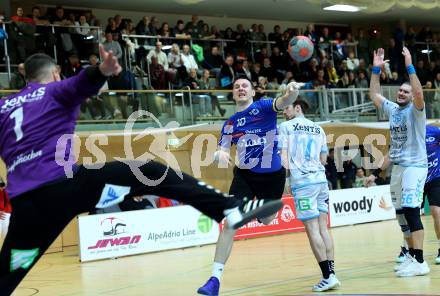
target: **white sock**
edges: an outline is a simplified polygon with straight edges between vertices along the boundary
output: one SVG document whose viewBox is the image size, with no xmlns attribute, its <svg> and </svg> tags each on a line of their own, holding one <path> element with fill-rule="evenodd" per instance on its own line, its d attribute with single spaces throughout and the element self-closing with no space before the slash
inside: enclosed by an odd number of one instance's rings
<svg viewBox="0 0 440 296">
<path fill-rule="evenodd" d="M 404 238 L 403 243 L 403 245 L 402 246 L 406 248 L 408 250 L 409 250 L 408 245 L 406 240 Z"/>
<path fill-rule="evenodd" d="M 224 215 L 225 213 L 226 220 L 229 226 L 230 227 L 235 224 L 242 220 L 242 215 L 238 207 L 233 208 L 224 210 Z"/>
<path fill-rule="evenodd" d="M 219 263 L 215 262 L 213 263 L 212 276 L 217 278 L 220 282 L 223 273 L 224 271 L 224 264 Z"/>
</svg>

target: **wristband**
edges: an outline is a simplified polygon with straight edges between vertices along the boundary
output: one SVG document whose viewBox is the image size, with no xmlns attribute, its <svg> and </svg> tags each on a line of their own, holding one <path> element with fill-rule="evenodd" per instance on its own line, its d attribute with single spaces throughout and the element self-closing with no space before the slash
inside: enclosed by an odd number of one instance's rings
<svg viewBox="0 0 440 296">
<path fill-rule="evenodd" d="M 379 177 L 379 174 L 383 171 L 381 170 L 383 169 L 379 168 L 375 170 L 374 170 L 372 174 L 373 175 L 376 177 Z"/>
<path fill-rule="evenodd" d="M 381 68 L 377 66 L 373 66 L 375 67 L 372 67 L 372 73 L 375 74 L 379 75 L 381 71 Z"/>
<path fill-rule="evenodd" d="M 405 69 L 407 69 L 407 73 L 410 75 L 412 74 L 416 74 L 416 71 L 413 65 L 412 64 L 410 65 Z"/>
</svg>

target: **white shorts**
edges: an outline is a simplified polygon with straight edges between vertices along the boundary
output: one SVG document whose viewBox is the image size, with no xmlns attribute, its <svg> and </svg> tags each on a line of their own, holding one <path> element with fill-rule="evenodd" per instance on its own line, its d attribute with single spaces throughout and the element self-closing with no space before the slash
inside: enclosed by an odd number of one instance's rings
<svg viewBox="0 0 440 296">
<path fill-rule="evenodd" d="M 390 185 L 391 196 L 393 204 L 396 210 L 399 210 L 405 207 L 409 208 L 413 208 L 420 207 L 422 203 L 423 199 L 423 192 L 428 170 L 427 168 L 411 167 L 403 167 L 398 165 L 394 165 L 392 171 Z"/>
<path fill-rule="evenodd" d="M 328 213 L 328 208 L 329 194 L 328 183 L 320 183 L 318 184 L 312 184 L 304 187 L 298 188 L 292 188 L 296 211 L 297 218 L 302 221 L 303 221 L 319 217 L 320 213 Z"/>
<path fill-rule="evenodd" d="M 8 230 L 10 217 L 10 213 L 4 213 L 4 219 L 0 219 L 0 241 L 4 239 L 6 236 Z"/>
</svg>

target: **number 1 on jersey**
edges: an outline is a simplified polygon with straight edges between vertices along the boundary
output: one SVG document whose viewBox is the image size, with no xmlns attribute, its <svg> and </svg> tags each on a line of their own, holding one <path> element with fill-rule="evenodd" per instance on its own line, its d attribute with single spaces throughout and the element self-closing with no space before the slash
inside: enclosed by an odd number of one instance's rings
<svg viewBox="0 0 440 296">
<path fill-rule="evenodd" d="M 18 141 L 22 139 L 23 137 L 22 125 L 23 121 L 23 107 L 21 107 L 17 109 L 10 115 L 10 119 L 15 119 L 15 122 L 14 131 L 16 135 L 16 141 Z"/>
</svg>

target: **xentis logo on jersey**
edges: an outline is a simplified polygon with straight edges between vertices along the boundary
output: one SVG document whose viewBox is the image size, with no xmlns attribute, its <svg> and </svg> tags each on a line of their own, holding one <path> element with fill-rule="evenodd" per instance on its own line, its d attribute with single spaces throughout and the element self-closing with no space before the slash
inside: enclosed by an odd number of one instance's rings
<svg viewBox="0 0 440 296">
<path fill-rule="evenodd" d="M 100 249 L 117 248 L 123 248 L 139 244 L 141 239 L 141 235 L 128 235 L 126 227 L 128 226 L 123 220 L 115 217 L 110 217 L 103 219 L 100 223 L 101 234 L 104 238 L 102 239 L 98 239 L 94 245 L 88 247 L 89 250 Z"/>
<path fill-rule="evenodd" d="M 0 113 L 5 113 L 10 111 L 23 105 L 24 103 L 29 102 L 40 100 L 42 99 L 45 93 L 46 87 L 41 87 L 31 93 L 23 94 L 25 95 L 20 95 L 10 98 L 6 99 L 1 107 Z"/>
</svg>

